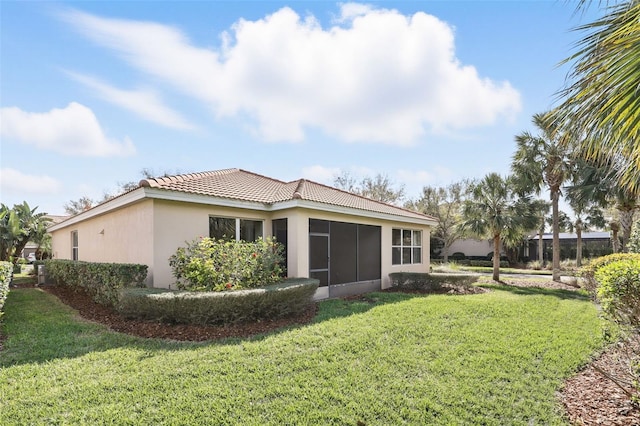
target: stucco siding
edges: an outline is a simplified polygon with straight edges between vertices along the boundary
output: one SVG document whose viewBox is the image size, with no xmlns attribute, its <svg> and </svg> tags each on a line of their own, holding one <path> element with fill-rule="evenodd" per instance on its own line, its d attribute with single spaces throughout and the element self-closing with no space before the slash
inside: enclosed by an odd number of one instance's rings
<svg viewBox="0 0 640 426">
<path fill-rule="evenodd" d="M 64 227 L 52 232 L 52 248 L 54 259 L 72 259 L 71 233 L 76 230 L 78 234 L 78 260 L 96 262 L 133 263 L 148 265 L 151 271 L 153 265 L 153 221 L 152 200 L 144 200 L 110 212 Z"/>
<path fill-rule="evenodd" d="M 163 288 L 175 288 L 175 281 L 169 263 L 170 256 L 174 254 L 178 248 L 195 239 L 209 236 L 209 216 L 259 220 L 263 221 L 264 238 L 271 236 L 272 228 L 270 214 L 264 212 L 199 204 L 178 202 L 162 200 L 154 200 L 154 259 L 153 286 Z"/>
</svg>

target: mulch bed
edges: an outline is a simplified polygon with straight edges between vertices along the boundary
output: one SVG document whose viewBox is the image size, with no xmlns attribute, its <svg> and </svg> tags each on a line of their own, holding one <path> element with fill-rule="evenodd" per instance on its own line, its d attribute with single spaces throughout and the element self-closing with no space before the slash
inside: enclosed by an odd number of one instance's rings
<svg viewBox="0 0 640 426">
<path fill-rule="evenodd" d="M 619 387 L 597 370 L 597 368 L 614 377 L 622 377 L 628 367 L 622 356 L 629 348 L 628 344 L 620 343 L 609 348 L 593 362 L 567 381 L 557 397 L 565 408 L 567 416 L 573 425 L 596 426 L 633 426 L 640 426 L 640 410 Z M 301 316 L 252 323 L 221 326 L 178 325 L 147 321 L 125 319 L 111 309 L 95 303 L 87 294 L 81 291 L 74 291 L 66 287 L 48 285 L 40 288 L 58 297 L 64 303 L 77 310 L 83 318 L 103 324 L 115 331 L 147 338 L 159 338 L 186 341 L 202 341 L 233 337 L 247 337 L 276 330 L 283 327 L 307 324 L 312 321 L 317 312 L 317 304 L 312 304 Z M 480 287 L 458 287 L 448 286 L 437 292 L 445 294 L 471 294 L 489 291 Z M 569 290 L 576 290 L 575 287 L 550 281 L 546 283 L 536 282 L 535 287 Z M 508 286 L 530 287 L 533 283 L 525 281 L 509 280 Z M 348 300 L 366 300 L 366 295 L 347 297 Z M 640 337 L 634 343 L 636 350 L 640 350 Z M 403 291 L 395 288 L 384 290 L 388 292 Z M 424 291 L 405 291 L 404 292 L 424 294 Z M 0 334 L 0 351 L 2 348 L 2 338 Z"/>
</svg>

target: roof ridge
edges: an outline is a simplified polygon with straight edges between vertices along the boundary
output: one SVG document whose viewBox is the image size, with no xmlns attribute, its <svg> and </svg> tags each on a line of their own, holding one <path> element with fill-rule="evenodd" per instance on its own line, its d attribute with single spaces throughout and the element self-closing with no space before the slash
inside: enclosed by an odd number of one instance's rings
<svg viewBox="0 0 640 426">
<path fill-rule="evenodd" d="M 370 198 L 348 191 L 338 188 L 320 183 L 311 180 L 301 179 L 308 182 L 314 184 L 333 190 L 344 193 L 350 195 L 385 206 L 394 208 L 402 210 L 414 214 L 418 214 L 435 220 L 435 217 L 416 211 L 412 210 L 392 204 L 384 202 Z"/>
<path fill-rule="evenodd" d="M 227 169 L 223 169 L 210 171 L 189 173 L 183 174 L 147 178 L 139 181 L 139 186 L 144 187 L 160 187 L 168 183 L 181 182 L 211 176 L 227 174 L 241 170 L 236 168 L 229 168 Z"/>
</svg>

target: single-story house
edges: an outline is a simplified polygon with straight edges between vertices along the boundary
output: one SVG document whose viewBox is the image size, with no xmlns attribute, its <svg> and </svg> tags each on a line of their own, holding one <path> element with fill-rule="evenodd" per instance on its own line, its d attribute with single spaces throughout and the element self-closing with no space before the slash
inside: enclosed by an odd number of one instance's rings
<svg viewBox="0 0 640 426">
<path fill-rule="evenodd" d="M 287 273 L 288 277 L 312 277 L 320 280 L 320 286 L 315 298 L 336 297 L 390 287 L 388 274 L 394 272 L 428 272 L 430 231 L 437 223 L 432 217 L 360 196 L 304 179 L 286 182 L 239 169 L 225 169 L 214 171 L 145 179 L 134 189 L 50 227 L 54 258 L 86 261 L 136 263 L 149 265 L 147 284 L 152 287 L 175 288 L 175 282 L 168 259 L 180 246 L 201 236 L 218 237 L 222 231 L 235 235 L 236 239 L 251 240 L 273 236 L 285 246 Z"/>
</svg>

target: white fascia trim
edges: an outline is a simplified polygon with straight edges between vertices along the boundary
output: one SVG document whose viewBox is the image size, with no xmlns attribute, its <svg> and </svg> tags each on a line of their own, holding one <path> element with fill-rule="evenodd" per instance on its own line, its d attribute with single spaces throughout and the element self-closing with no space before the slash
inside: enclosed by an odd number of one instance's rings
<svg viewBox="0 0 640 426">
<path fill-rule="evenodd" d="M 435 227 L 437 222 L 431 219 L 412 218 L 403 216 L 358 209 L 347 207 L 321 203 L 307 200 L 288 200 L 290 201 L 281 202 L 273 205 L 272 211 L 296 208 L 304 208 L 314 210 L 347 215 L 363 217 L 374 219 L 413 224 L 417 224 Z"/>
<path fill-rule="evenodd" d="M 48 228 L 48 232 L 50 232 L 65 228 L 76 223 L 98 216 L 145 198 L 145 193 L 144 188 L 138 188 L 138 189 L 112 199 L 95 207 L 74 216 L 69 219 L 54 225 Z"/>
</svg>

